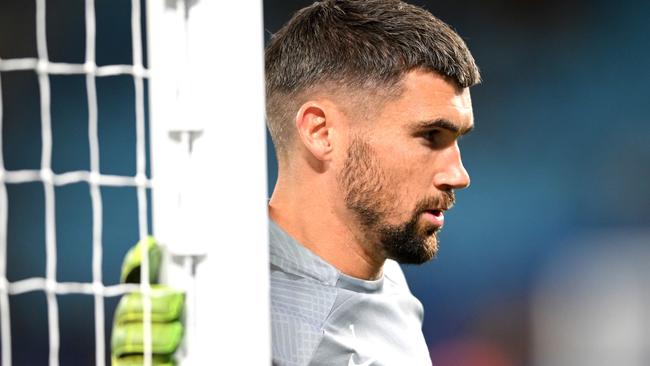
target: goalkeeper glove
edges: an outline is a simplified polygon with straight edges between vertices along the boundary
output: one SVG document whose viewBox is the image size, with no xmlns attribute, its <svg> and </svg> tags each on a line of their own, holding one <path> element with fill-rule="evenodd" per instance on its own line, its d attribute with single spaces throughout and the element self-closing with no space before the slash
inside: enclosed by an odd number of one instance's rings
<svg viewBox="0 0 650 366">
<path fill-rule="evenodd" d="M 183 326 L 181 322 L 181 316 L 184 305 L 184 294 L 167 286 L 157 284 L 161 260 L 161 249 L 151 236 L 131 248 L 125 257 L 122 267 L 121 278 L 122 283 L 140 283 L 141 247 L 146 245 L 149 261 L 149 277 L 152 284 L 150 294 L 151 306 L 152 354 L 153 366 L 175 366 L 173 355 L 182 340 L 183 332 Z M 112 366 L 129 366 L 142 365 L 144 357 L 143 320 L 143 309 L 142 294 L 137 292 L 124 295 L 121 299 L 115 312 L 111 341 Z"/>
</svg>

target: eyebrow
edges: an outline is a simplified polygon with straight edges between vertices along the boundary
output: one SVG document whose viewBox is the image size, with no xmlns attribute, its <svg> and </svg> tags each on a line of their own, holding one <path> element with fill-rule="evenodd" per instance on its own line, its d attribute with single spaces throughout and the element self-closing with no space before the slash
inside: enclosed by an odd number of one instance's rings
<svg viewBox="0 0 650 366">
<path fill-rule="evenodd" d="M 444 129 L 449 131 L 455 134 L 461 135 L 465 135 L 470 132 L 475 128 L 473 124 L 466 128 L 460 129 L 458 125 L 444 118 L 443 118 L 433 120 L 417 122 L 412 129 L 416 130 L 420 130 L 436 128 Z"/>
</svg>

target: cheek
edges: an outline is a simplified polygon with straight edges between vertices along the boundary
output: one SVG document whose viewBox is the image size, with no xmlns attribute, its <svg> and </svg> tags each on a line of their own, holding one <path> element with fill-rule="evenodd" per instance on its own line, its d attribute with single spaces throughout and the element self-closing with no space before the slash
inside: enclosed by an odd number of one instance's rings
<svg viewBox="0 0 650 366">
<path fill-rule="evenodd" d="M 426 194 L 425 186 L 422 182 L 426 181 L 423 177 L 423 171 L 415 164 L 411 164 L 404 160 L 395 159 L 391 159 L 391 165 L 384 168 L 385 184 L 384 192 L 388 194 L 385 196 L 390 198 L 395 213 L 402 213 L 411 210 L 413 206 L 419 200 Z"/>
<path fill-rule="evenodd" d="M 388 175 L 394 186 L 399 187 L 402 199 L 413 198 L 420 198 L 430 188 L 432 179 L 431 158 L 429 151 L 423 152 L 416 148 L 408 149 L 392 147 L 386 153 L 385 166 L 387 167 Z"/>
</svg>

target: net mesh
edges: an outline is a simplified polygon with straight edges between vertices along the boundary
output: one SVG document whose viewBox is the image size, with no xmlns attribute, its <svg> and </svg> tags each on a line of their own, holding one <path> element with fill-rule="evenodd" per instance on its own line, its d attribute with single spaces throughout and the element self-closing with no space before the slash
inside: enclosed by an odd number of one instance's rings
<svg viewBox="0 0 650 366">
<path fill-rule="evenodd" d="M 147 191 L 152 188 L 152 181 L 147 175 L 147 170 L 144 81 L 149 77 L 148 70 L 144 67 L 141 27 L 141 0 L 131 0 L 132 64 L 98 66 L 96 62 L 96 24 L 95 5 L 93 0 L 85 0 L 85 59 L 82 64 L 51 62 L 48 53 L 46 26 L 46 0 L 36 0 L 35 14 L 37 58 L 26 58 L 0 59 L 0 329 L 2 357 L 2 365 L 12 365 L 12 344 L 10 296 L 39 291 L 46 293 L 49 365 L 58 365 L 60 348 L 59 306 L 56 295 L 77 294 L 94 296 L 95 365 L 106 365 L 106 339 L 104 299 L 139 290 L 144 294 L 144 321 L 145 365 L 151 365 L 151 325 L 148 274 L 148 256 L 142 254 L 141 281 L 139 285 L 124 284 L 106 285 L 102 277 L 103 249 L 103 206 L 101 187 L 131 187 L 137 190 L 138 235 L 142 239 L 149 234 Z M 126 75 L 132 78 L 135 92 L 136 172 L 134 176 L 102 174 L 100 167 L 100 153 L 98 131 L 98 104 L 96 80 L 100 77 Z M 7 137 L 3 135 L 2 75 L 18 71 L 33 71 L 37 77 L 39 89 L 41 144 L 40 169 L 7 170 L 2 145 Z M 8 201 L 8 186 L 35 182 L 42 184 L 45 204 L 45 276 L 28 278 L 16 281 L 9 281 L 7 275 L 8 219 L 10 215 Z M 52 144 L 51 92 L 50 79 L 51 75 L 85 75 L 88 116 L 88 136 L 90 169 L 55 173 L 52 168 Z M 57 246 L 55 188 L 76 183 L 86 183 L 90 188 L 90 197 L 92 208 L 92 282 L 58 282 L 57 277 Z"/>
</svg>

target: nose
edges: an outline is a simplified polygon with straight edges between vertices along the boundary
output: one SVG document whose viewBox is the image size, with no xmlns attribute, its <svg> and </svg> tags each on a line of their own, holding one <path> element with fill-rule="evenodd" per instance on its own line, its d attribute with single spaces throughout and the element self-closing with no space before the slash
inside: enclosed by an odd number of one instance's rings
<svg viewBox="0 0 650 366">
<path fill-rule="evenodd" d="M 455 143 L 443 151 L 440 157 L 440 165 L 434 177 L 434 184 L 438 189 L 443 190 L 462 189 L 468 187 L 470 184 L 470 177 L 462 162 L 460 150 L 456 141 Z"/>
</svg>

